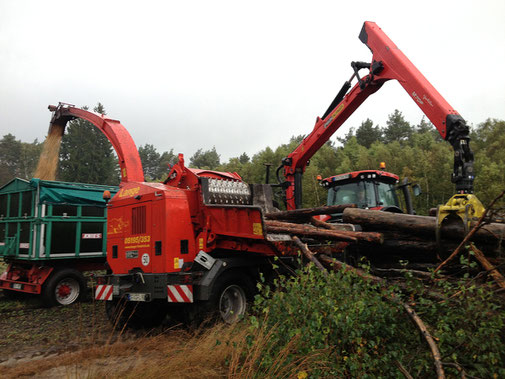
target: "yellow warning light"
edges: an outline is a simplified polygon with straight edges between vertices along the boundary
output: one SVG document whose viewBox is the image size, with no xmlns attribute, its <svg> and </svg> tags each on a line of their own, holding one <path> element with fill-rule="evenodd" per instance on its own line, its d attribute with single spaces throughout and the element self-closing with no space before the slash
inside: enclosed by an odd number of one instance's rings
<svg viewBox="0 0 505 379">
<path fill-rule="evenodd" d="M 385 170 L 386 168 L 386 163 L 384 162 L 380 162 L 380 168 L 381 170 Z"/>
</svg>

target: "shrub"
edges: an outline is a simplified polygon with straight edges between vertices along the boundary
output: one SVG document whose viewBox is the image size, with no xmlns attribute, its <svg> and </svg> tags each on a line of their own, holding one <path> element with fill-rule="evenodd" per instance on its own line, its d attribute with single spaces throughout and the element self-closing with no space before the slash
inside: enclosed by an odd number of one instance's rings
<svg viewBox="0 0 505 379">
<path fill-rule="evenodd" d="M 341 271 L 329 273 L 326 277 L 312 265 L 292 277 L 281 277 L 273 288 L 260 284 L 260 293 L 255 300 L 255 313 L 250 318 L 252 336 L 260 330 L 274 330 L 264 347 L 262 360 L 257 365 L 262 366 L 270 364 L 287 344 L 291 344 L 290 355 L 285 359 L 286 363 L 307 355 L 319 354 L 317 362 L 306 369 L 313 377 L 404 377 L 399 368 L 404 368 L 417 378 L 434 376 L 433 358 L 425 341 L 400 305 L 390 299 L 404 297 L 428 326 L 430 333 L 437 339 L 444 363 L 450 363 L 445 368 L 448 373 L 458 374 L 458 369 L 462 367 L 468 374 L 486 377 L 504 377 L 505 347 L 505 310 L 488 285 L 478 285 L 465 278 L 455 283 L 440 280 L 434 285 L 450 299 L 441 302 L 430 298 L 423 283 L 411 278 L 407 281 L 408 295 L 402 295 L 396 286 L 383 287 L 357 277 L 354 273 Z"/>
</svg>

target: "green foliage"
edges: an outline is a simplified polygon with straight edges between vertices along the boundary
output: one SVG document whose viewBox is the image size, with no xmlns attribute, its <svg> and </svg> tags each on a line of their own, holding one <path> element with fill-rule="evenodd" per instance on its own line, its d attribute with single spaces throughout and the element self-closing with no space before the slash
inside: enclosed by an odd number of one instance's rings
<svg viewBox="0 0 505 379">
<path fill-rule="evenodd" d="M 36 140 L 32 143 L 25 143 L 18 140 L 11 134 L 6 134 L 0 141 L 0 186 L 17 177 L 25 179 L 30 179 L 36 167 L 40 153 L 43 145 Z"/>
<path fill-rule="evenodd" d="M 169 152 L 164 151 L 161 155 L 152 144 L 146 144 L 138 148 L 139 155 L 141 159 L 142 164 L 145 178 L 146 181 L 152 181 L 161 180 L 168 172 L 168 165 L 175 164 L 176 158 L 172 148 Z"/>
<path fill-rule="evenodd" d="M 404 141 L 408 140 L 411 136 L 413 131 L 411 126 L 409 122 L 405 120 L 401 112 L 396 109 L 393 114 L 390 114 L 383 132 L 384 134 L 384 141 L 388 142 L 399 141 Z"/>
<path fill-rule="evenodd" d="M 291 361 L 309 354 L 318 353 L 324 358 L 323 368 L 312 366 L 309 370 L 314 377 L 403 377 L 398 368 L 399 363 L 415 377 L 429 377 L 434 375 L 433 359 L 426 343 L 399 303 L 393 300 L 403 297 L 397 289 L 381 287 L 358 277 L 353 272 L 332 272 L 326 277 L 312 265 L 298 272 L 298 276 L 287 278 L 281 277 L 277 283 L 279 289 L 272 289 L 264 284 L 259 285 L 261 292 L 255 299 L 255 314 L 250 317 L 252 335 L 265 328 L 276 330 L 263 352 L 271 359 L 263 357 L 262 366 L 274 361 L 276 356 L 295 336 L 299 336 L 298 344 L 291 354 Z M 427 325 L 431 334 L 437 339 L 443 362 L 459 364 L 468 374 L 483 377 L 503 377 L 505 373 L 505 308 L 487 285 L 478 285 L 466 279 L 453 283 L 441 280 L 436 283 L 437 289 L 447 296 L 448 300 L 443 302 L 430 298 L 422 283 L 410 278 L 406 298 Z M 456 369 L 446 366 L 446 373 L 457 375 Z"/>
<path fill-rule="evenodd" d="M 190 159 L 190 167 L 202 169 L 206 169 L 215 170 L 220 164 L 220 156 L 218 155 L 215 146 L 210 150 L 204 150 L 200 148 L 195 153 Z"/>
<path fill-rule="evenodd" d="M 505 120 L 488 119 L 483 123 L 479 124 L 473 132 L 471 136 L 472 140 L 471 145 L 475 152 L 475 171 L 477 175 L 475 183 L 476 194 L 483 203 L 487 204 L 491 201 L 504 189 L 505 177 L 505 170 L 503 169 L 505 162 L 505 149 L 502 147 L 505 146 Z M 505 201 L 500 202 L 501 206 L 505 205 Z"/>
<path fill-rule="evenodd" d="M 119 184 L 119 173 L 117 159 L 114 153 L 112 145 L 102 132 L 91 123 L 82 119 L 77 119 L 70 122 L 67 127 L 61 143 L 60 152 L 60 161 L 58 178 L 62 180 L 72 182 L 91 183 L 115 185 Z M 102 104 L 99 103 L 94 109 L 95 112 L 105 114 L 105 111 Z"/>
<path fill-rule="evenodd" d="M 377 126 L 373 127 L 373 121 L 367 118 L 366 120 L 362 122 L 360 126 L 356 131 L 356 137 L 358 144 L 359 144 L 369 149 L 373 143 L 382 139 L 382 130 Z"/>
</svg>

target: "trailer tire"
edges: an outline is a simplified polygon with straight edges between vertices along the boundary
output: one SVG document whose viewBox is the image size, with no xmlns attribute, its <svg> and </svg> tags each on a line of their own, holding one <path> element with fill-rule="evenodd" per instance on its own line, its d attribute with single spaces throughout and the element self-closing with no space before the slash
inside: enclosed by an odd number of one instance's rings
<svg viewBox="0 0 505 379">
<path fill-rule="evenodd" d="M 111 301 L 106 301 L 105 307 L 107 316 L 113 327 L 118 330 L 123 330 L 124 328 L 137 329 L 148 329 L 156 327 L 162 324 L 165 319 L 167 313 L 166 308 L 161 302 L 154 301 L 152 302 L 131 302 L 124 299 L 115 299 Z"/>
<path fill-rule="evenodd" d="M 252 281 L 246 273 L 237 270 L 226 272 L 217 279 L 213 287 L 208 303 L 212 317 L 228 324 L 232 324 L 236 322 L 245 315 L 247 308 L 247 303 L 253 299 L 254 295 L 254 286 Z"/>
<path fill-rule="evenodd" d="M 55 269 L 42 288 L 42 297 L 43 305 L 47 307 L 58 306 L 60 305 L 65 306 L 72 304 L 85 298 L 87 286 L 86 280 L 81 272 L 74 269 L 65 268 L 63 269 Z"/>
</svg>

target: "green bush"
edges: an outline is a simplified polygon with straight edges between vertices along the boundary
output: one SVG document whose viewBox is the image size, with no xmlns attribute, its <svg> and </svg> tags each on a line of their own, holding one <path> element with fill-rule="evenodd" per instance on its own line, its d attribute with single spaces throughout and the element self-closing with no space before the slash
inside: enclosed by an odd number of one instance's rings
<svg viewBox="0 0 505 379">
<path fill-rule="evenodd" d="M 433 359 L 427 344 L 400 304 L 390 299 L 404 297 L 428 326 L 430 333 L 436 338 L 444 363 L 454 364 L 444 366 L 448 374 L 458 374 L 457 365 L 461 366 L 467 374 L 485 377 L 505 377 L 505 311 L 489 286 L 483 285 L 464 279 L 454 284 L 440 280 L 435 282 L 436 289 L 451 299 L 444 301 L 430 299 L 422 283 L 412 278 L 407 281 L 409 295 L 402 295 L 396 287 L 385 288 L 360 278 L 351 272 L 332 272 L 326 277 L 311 265 L 296 276 L 287 278 L 281 277 L 275 285 L 282 290 L 260 285 L 260 293 L 255 300 L 255 314 L 250 318 L 252 335 L 260 330 L 274 330 L 259 364 L 264 366 L 275 362 L 276 356 L 289 342 L 298 341 L 286 362 L 297 360 L 304 356 L 318 354 L 318 362 L 307 369 L 311 377 L 403 377 L 399 367 L 403 367 L 415 377 L 435 377 Z"/>
</svg>

